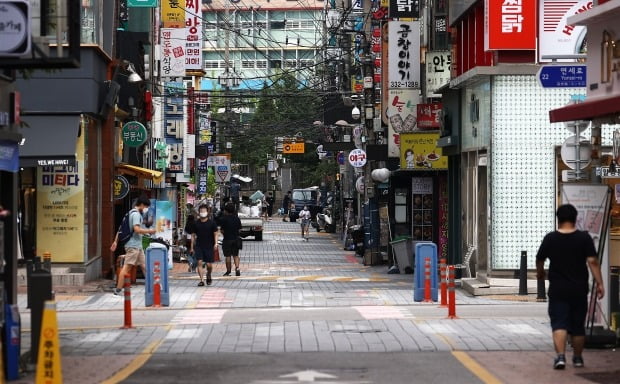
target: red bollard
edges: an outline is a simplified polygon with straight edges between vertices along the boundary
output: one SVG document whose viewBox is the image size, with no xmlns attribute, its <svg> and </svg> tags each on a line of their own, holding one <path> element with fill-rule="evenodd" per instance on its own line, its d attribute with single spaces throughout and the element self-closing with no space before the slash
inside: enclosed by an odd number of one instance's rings
<svg viewBox="0 0 620 384">
<path fill-rule="evenodd" d="M 446 271 L 447 267 L 445 258 L 441 258 L 443 259 L 440 259 L 440 296 L 441 294 L 440 303 L 440 307 L 446 307 L 448 306 L 447 299 L 447 290 Z"/>
<path fill-rule="evenodd" d="M 431 297 L 431 262 L 430 257 L 426 257 L 425 260 L 425 270 L 424 274 L 425 278 L 425 287 L 424 302 L 432 302 Z"/>
<path fill-rule="evenodd" d="M 131 303 L 131 292 L 130 288 L 131 276 L 127 274 L 124 279 L 124 324 L 122 328 L 125 329 L 133 328 L 132 324 Z"/>
<path fill-rule="evenodd" d="M 448 296 L 449 301 L 448 310 L 448 318 L 453 319 L 457 318 L 456 313 L 455 315 L 456 310 L 455 309 L 456 305 L 455 298 L 455 268 L 453 264 L 448 267 Z"/>
<path fill-rule="evenodd" d="M 161 262 L 157 261 L 154 264 L 154 274 L 153 297 L 153 307 L 160 307 L 161 305 L 161 296 L 160 273 L 160 263 Z"/>
</svg>

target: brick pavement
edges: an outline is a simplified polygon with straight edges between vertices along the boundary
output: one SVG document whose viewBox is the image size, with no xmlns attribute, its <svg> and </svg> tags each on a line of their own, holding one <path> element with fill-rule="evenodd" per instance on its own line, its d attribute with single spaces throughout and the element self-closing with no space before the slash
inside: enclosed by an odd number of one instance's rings
<svg viewBox="0 0 620 384">
<path fill-rule="evenodd" d="M 478 352 L 505 352 L 514 351 L 549 354 L 552 350 L 548 321 L 544 309 L 545 303 L 524 303 L 470 296 L 461 290 L 457 291 L 457 308 L 476 307 L 480 311 L 455 319 L 445 319 L 446 309 L 434 309 L 437 304 L 415 303 L 411 289 L 412 275 L 387 275 L 385 266 L 365 267 L 349 251 L 344 251 L 333 235 L 312 233 L 310 242 L 295 238 L 297 227 L 294 223 L 271 222 L 266 224 L 265 242 L 245 241 L 242 258 L 242 277 L 221 277 L 223 263 L 217 263 L 214 285 L 206 288 L 196 287 L 197 277 L 187 271 L 185 265 L 177 264 L 171 273 L 170 290 L 170 309 L 177 312 L 168 326 L 145 326 L 127 330 L 105 328 L 83 329 L 66 329 L 60 324 L 63 361 L 66 383 L 96 382 L 106 379 L 145 351 L 156 354 L 264 352 L 268 353 L 317 352 L 383 352 L 466 351 L 478 356 Z M 123 299 L 108 292 L 96 292 L 84 296 L 72 294 L 57 295 L 57 311 L 106 311 L 122 309 Z M 263 322 L 244 322 L 243 316 L 250 309 L 270 308 L 283 310 L 282 320 Z M 144 306 L 144 285 L 138 285 L 132 289 L 133 307 L 140 311 Z M 104 370 L 85 381 L 84 376 L 72 370 L 80 362 L 78 370 Z M 514 313 L 499 315 L 493 310 L 509 303 L 514 307 Z M 283 318 L 297 314 L 289 311 L 311 309 L 304 317 L 292 319 Z M 27 329 L 23 334 L 22 345 L 29 345 L 29 333 Z M 20 308 L 25 308 L 25 295 L 19 294 Z M 342 320 L 327 319 L 335 310 Z M 28 311 L 22 310 L 22 317 L 28 316 Z"/>
</svg>

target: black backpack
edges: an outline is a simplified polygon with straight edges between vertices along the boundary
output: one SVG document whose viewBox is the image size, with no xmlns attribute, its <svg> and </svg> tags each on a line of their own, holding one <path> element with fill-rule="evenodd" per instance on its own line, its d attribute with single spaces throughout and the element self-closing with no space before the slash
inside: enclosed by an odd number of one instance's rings
<svg viewBox="0 0 620 384">
<path fill-rule="evenodd" d="M 139 212 L 135 209 L 131 209 L 130 211 L 125 214 L 119 227 L 118 232 L 118 243 L 123 244 L 129 240 L 133 233 L 133 228 L 130 227 L 129 221 L 129 217 L 132 212 Z"/>
</svg>

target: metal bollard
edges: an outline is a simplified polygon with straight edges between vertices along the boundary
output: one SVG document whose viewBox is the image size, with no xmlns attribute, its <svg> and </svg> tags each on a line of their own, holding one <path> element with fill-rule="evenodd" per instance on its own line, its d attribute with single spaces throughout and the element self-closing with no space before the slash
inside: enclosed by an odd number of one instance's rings
<svg viewBox="0 0 620 384">
<path fill-rule="evenodd" d="M 448 306 L 447 299 L 447 286 L 446 275 L 447 265 L 446 260 L 447 259 L 444 258 L 440 259 L 440 297 L 441 295 L 440 302 L 440 307 L 446 307 Z"/>
<path fill-rule="evenodd" d="M 131 303 L 131 290 L 130 286 L 131 282 L 131 277 L 128 273 L 124 278 L 124 324 L 122 329 L 128 329 L 133 328 L 132 324 Z"/>
<path fill-rule="evenodd" d="M 425 292 L 424 297 L 424 302 L 432 302 L 431 295 L 431 261 L 430 257 L 426 257 L 425 260 L 425 270 L 424 275 L 425 279 L 424 284 L 424 288 Z"/>
<path fill-rule="evenodd" d="M 31 310 L 31 341 L 30 358 L 32 363 L 36 364 L 38 356 L 39 342 L 41 331 L 44 307 L 46 301 L 53 300 L 52 281 L 52 277 L 50 272 L 41 268 L 40 262 L 37 263 L 35 258 L 35 269 L 31 272 L 28 284 L 28 288 L 29 306 Z"/>
<path fill-rule="evenodd" d="M 520 264 L 519 281 L 519 295 L 526 295 L 528 294 L 527 283 L 527 251 L 522 251 L 521 254 Z"/>
<path fill-rule="evenodd" d="M 154 264 L 153 287 L 153 307 L 160 307 L 161 305 L 161 296 L 160 267 L 160 261 L 156 261 Z"/>
<path fill-rule="evenodd" d="M 51 252 L 47 251 L 43 253 L 43 268 L 51 272 Z"/>
<path fill-rule="evenodd" d="M 448 308 L 448 319 L 457 319 L 455 307 L 456 309 L 455 286 L 455 268 L 453 264 L 448 267 L 448 299 L 449 303 Z"/>
</svg>

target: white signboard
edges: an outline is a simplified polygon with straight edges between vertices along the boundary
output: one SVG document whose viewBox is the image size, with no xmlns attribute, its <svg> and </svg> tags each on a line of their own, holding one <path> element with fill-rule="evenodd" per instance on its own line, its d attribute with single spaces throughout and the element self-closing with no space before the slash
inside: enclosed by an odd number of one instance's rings
<svg viewBox="0 0 620 384">
<path fill-rule="evenodd" d="M 417 177 L 412 179 L 412 194 L 433 194 L 433 179 L 430 177 Z"/>
<path fill-rule="evenodd" d="M 541 57 L 551 55 L 563 55 L 585 53 L 586 43 L 586 27 L 582 26 L 572 26 L 567 24 L 568 17 L 585 11 L 593 7 L 592 0 L 541 0 L 539 3 L 539 62 L 548 62 L 552 60 L 543 60 Z M 573 61 L 571 60 L 557 60 L 560 61 Z"/>
<path fill-rule="evenodd" d="M 18 1 L 1 2 L 0 10 L 0 57 L 7 56 L 20 56 L 30 53 L 31 46 L 30 10 L 28 1 L 22 0 Z"/>
<path fill-rule="evenodd" d="M 185 29 L 181 28 L 163 28 L 161 31 L 161 77 L 180 77 L 185 76 L 185 60 L 186 56 L 185 51 Z"/>
<path fill-rule="evenodd" d="M 441 97 L 441 95 L 435 93 L 436 90 L 449 83 L 450 79 L 451 53 L 448 51 L 426 52 L 426 98 Z"/>
<path fill-rule="evenodd" d="M 348 160 L 349 162 L 352 166 L 357 168 L 362 167 L 366 164 L 367 160 L 367 157 L 365 151 L 361 149 L 354 149 L 349 153 Z"/>
<path fill-rule="evenodd" d="M 203 36 L 202 19 L 201 17 L 202 13 L 200 8 L 202 4 L 198 1 L 186 1 L 186 26 L 185 30 L 186 36 L 186 47 L 185 70 L 202 70 L 202 48 Z"/>
<path fill-rule="evenodd" d="M 386 113 L 388 120 L 388 157 L 400 158 L 400 132 L 411 132 L 415 130 L 417 119 L 417 105 L 422 102 L 419 89 L 391 89 L 388 91 L 387 106 L 382 110 Z"/>
<path fill-rule="evenodd" d="M 411 21 L 407 22 L 395 21 L 390 21 L 388 24 L 388 39 L 389 43 L 388 53 L 388 88 L 420 88 L 420 30 L 419 21 Z"/>
</svg>

